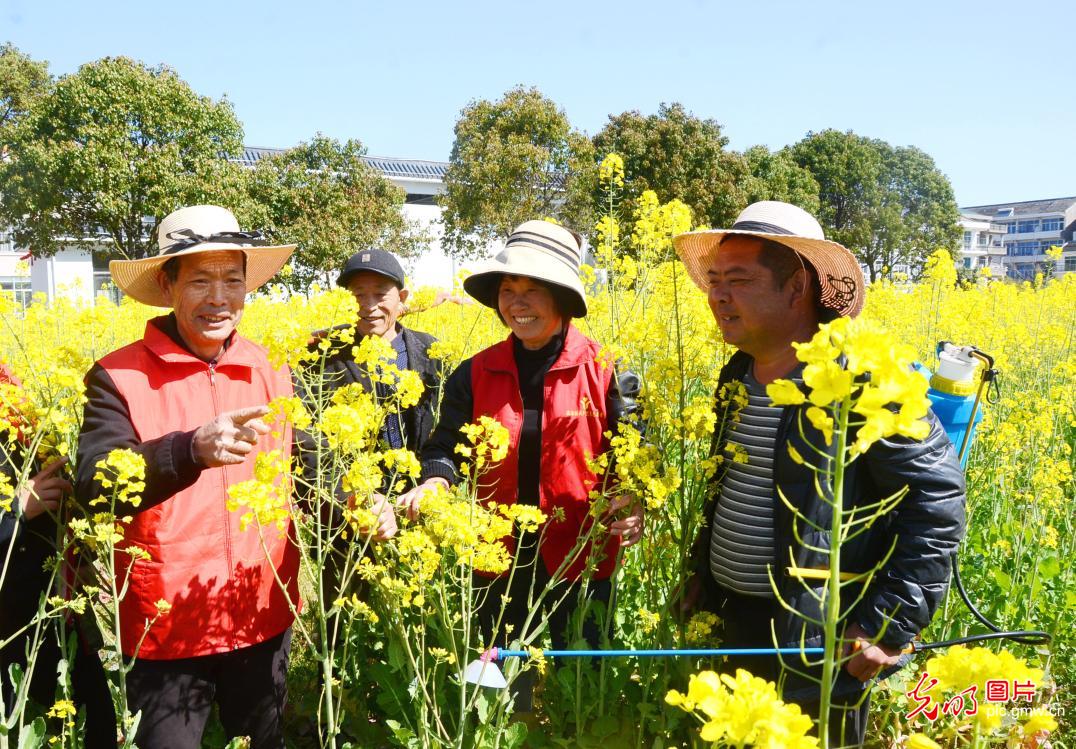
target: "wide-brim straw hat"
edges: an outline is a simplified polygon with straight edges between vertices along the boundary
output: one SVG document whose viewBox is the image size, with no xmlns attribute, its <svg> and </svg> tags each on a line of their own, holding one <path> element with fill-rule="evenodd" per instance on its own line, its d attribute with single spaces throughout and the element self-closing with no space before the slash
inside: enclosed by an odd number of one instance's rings
<svg viewBox="0 0 1076 749">
<path fill-rule="evenodd" d="M 694 231 L 674 236 L 673 243 L 691 278 L 704 291 L 708 290 L 708 274 L 715 252 L 724 238 L 730 235 L 752 236 L 774 241 L 795 251 L 816 270 L 820 287 L 820 305 L 843 316 L 854 317 L 861 311 L 865 300 L 865 281 L 860 264 L 851 251 L 839 243 L 825 239 L 823 229 L 815 218 L 799 207 L 779 201 L 762 201 L 751 204 L 741 212 L 731 229 Z"/>
<path fill-rule="evenodd" d="M 508 238 L 503 249 L 476 272 L 466 278 L 463 283 L 465 291 L 480 303 L 496 310 L 501 278 L 505 275 L 529 277 L 569 290 L 570 308 L 562 312 L 574 318 L 584 317 L 587 312 L 587 305 L 583 286 L 579 274 L 582 257 L 582 241 L 579 235 L 563 226 L 542 220 L 530 220 L 518 226 Z"/>
<path fill-rule="evenodd" d="M 172 303 L 158 285 L 157 276 L 163 265 L 170 259 L 200 253 L 226 250 L 243 252 L 246 257 L 246 289 L 248 293 L 260 287 L 280 271 L 295 249 L 296 245 L 268 246 L 259 232 L 242 232 L 232 212 L 220 206 L 200 205 L 179 209 L 163 219 L 158 228 L 158 255 L 136 260 L 112 260 L 109 264 L 110 273 L 117 286 L 128 296 L 150 306 L 170 307 Z"/>
</svg>

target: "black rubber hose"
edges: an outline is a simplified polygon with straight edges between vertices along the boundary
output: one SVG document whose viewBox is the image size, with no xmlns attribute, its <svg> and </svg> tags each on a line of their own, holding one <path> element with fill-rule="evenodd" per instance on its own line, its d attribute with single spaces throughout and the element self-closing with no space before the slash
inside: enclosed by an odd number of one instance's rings
<svg viewBox="0 0 1076 749">
<path fill-rule="evenodd" d="M 952 573 L 955 586 L 962 600 L 972 614 L 985 626 L 990 629 L 991 633 L 971 636 L 933 643 L 916 643 L 916 651 L 925 650 L 972 642 L 996 639 L 1005 639 L 1024 644 L 1030 644 L 1034 645 L 1051 643 L 1052 637 L 1047 632 L 1031 630 L 1004 631 L 984 615 L 978 609 L 971 601 L 962 583 L 957 556 L 954 552 L 952 559 Z"/>
</svg>

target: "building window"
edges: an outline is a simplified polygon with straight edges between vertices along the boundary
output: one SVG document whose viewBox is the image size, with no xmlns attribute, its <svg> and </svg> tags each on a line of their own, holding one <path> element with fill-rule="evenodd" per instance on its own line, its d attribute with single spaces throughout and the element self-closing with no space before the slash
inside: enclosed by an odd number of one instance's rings
<svg viewBox="0 0 1076 749">
<path fill-rule="evenodd" d="M 437 195 L 429 194 L 424 194 L 408 193 L 405 199 L 405 203 L 411 205 L 426 205 L 437 206 Z"/>
<path fill-rule="evenodd" d="M 972 231 L 963 231 L 963 243 L 965 248 L 970 248 L 972 241 Z"/>
<path fill-rule="evenodd" d="M 105 298 L 118 305 L 123 295 L 112 279 L 109 270 L 95 270 L 93 273 L 93 294 L 95 299 L 101 297 Z"/>
<path fill-rule="evenodd" d="M 980 256 L 978 259 L 978 267 L 984 267 L 988 265 L 988 257 L 984 256 Z"/>
<path fill-rule="evenodd" d="M 25 308 L 29 305 L 32 297 L 31 280 L 29 276 L 0 276 L 0 293 L 6 295 L 10 294 L 14 302 Z"/>
<path fill-rule="evenodd" d="M 964 257 L 966 258 L 963 258 L 963 264 L 965 269 L 970 269 L 972 266 L 972 258 L 968 257 Z"/>
<path fill-rule="evenodd" d="M 1015 222 L 1005 222 L 1004 225 L 1006 228 L 1006 232 L 1010 234 L 1016 233 L 1016 226 Z"/>
<path fill-rule="evenodd" d="M 1060 231 L 1062 228 L 1062 218 L 1046 218 L 1041 220 L 1041 231 Z"/>
<path fill-rule="evenodd" d="M 1065 272 L 1076 272 L 1076 255 L 1071 255 L 1064 258 L 1064 268 Z"/>
<path fill-rule="evenodd" d="M 1040 253 L 1044 254 L 1051 249 L 1059 244 L 1059 242 L 1055 240 L 1041 240 L 1040 243 Z"/>
<path fill-rule="evenodd" d="M 1020 280 L 1033 280 L 1038 269 L 1038 264 L 1034 263 L 1019 263 L 1010 266 L 1010 277 Z"/>
<path fill-rule="evenodd" d="M 988 242 L 988 235 L 984 232 L 978 234 L 977 241 L 978 246 L 983 247 L 987 246 Z"/>
<path fill-rule="evenodd" d="M 1006 244 L 1007 255 L 1012 256 L 1028 256 L 1040 254 L 1040 242 L 1031 240 L 1033 241 L 1010 242 Z"/>
<path fill-rule="evenodd" d="M 1018 222 L 1017 233 L 1031 233 L 1039 230 L 1039 220 L 1036 219 L 1032 220 L 1022 220 Z"/>
</svg>

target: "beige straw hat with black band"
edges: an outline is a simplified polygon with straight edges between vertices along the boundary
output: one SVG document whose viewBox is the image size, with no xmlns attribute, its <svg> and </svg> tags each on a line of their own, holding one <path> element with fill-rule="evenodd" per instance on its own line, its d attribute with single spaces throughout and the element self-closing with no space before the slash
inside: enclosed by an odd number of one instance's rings
<svg viewBox="0 0 1076 749">
<path fill-rule="evenodd" d="M 161 221 L 157 231 L 159 252 L 157 256 L 134 260 L 112 260 L 109 264 L 110 273 L 117 286 L 128 296 L 150 306 L 170 307 L 172 303 L 158 285 L 157 276 L 165 263 L 172 258 L 204 252 L 226 251 L 242 251 L 246 257 L 246 291 L 250 292 L 260 287 L 280 271 L 295 249 L 296 245 L 269 246 L 258 231 L 240 231 L 238 222 L 232 212 L 220 206 L 201 205 L 182 208 L 170 214 Z"/>
<path fill-rule="evenodd" d="M 585 293 L 579 274 L 582 257 L 582 239 L 578 234 L 565 227 L 543 220 L 530 220 L 518 226 L 508 238 L 503 249 L 476 272 L 466 278 L 463 283 L 466 292 L 485 306 L 498 309 L 498 297 L 501 278 L 505 275 L 522 276 L 539 280 L 570 291 L 570 308 L 562 311 L 574 318 L 584 317 L 587 312 Z"/>
<path fill-rule="evenodd" d="M 774 241 L 791 249 L 813 266 L 818 276 L 820 288 L 820 305 L 843 316 L 854 317 L 861 311 L 865 300 L 865 281 L 860 264 L 851 251 L 838 243 L 825 239 L 823 230 L 815 218 L 799 207 L 779 201 L 761 201 L 750 205 L 742 211 L 730 229 L 687 232 L 674 237 L 673 243 L 692 280 L 704 291 L 708 290 L 708 271 L 721 241 L 730 235 L 752 236 Z"/>
</svg>

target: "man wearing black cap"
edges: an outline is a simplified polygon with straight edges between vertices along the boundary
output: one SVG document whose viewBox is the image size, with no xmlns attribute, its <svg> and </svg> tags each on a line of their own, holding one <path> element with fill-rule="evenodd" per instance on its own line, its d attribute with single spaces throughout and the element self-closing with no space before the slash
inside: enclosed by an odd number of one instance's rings
<svg viewBox="0 0 1076 749">
<path fill-rule="evenodd" d="M 358 382 L 367 392 L 375 389 L 382 399 L 390 395 L 390 386 L 374 382 L 354 361 L 353 348 L 364 337 L 377 336 L 389 343 L 396 353 L 395 365 L 401 370 L 409 369 L 418 373 L 423 381 L 424 392 L 416 405 L 388 415 L 382 428 L 382 439 L 392 449 L 405 448 L 417 453 L 431 434 L 435 418 L 435 399 L 440 390 L 441 364 L 430 359 L 428 351 L 435 338 L 428 334 L 407 329 L 398 322 L 409 294 L 404 271 L 397 258 L 391 252 L 371 248 L 354 254 L 346 262 L 336 282 L 353 294 L 358 304 L 358 314 L 354 326 L 354 344 L 345 342 L 338 336 L 332 336 L 333 344 L 324 359 L 323 369 L 314 385 L 321 393 L 310 393 L 311 382 L 297 383 L 297 389 L 326 401 L 336 389 Z M 375 538 L 382 540 L 395 534 L 396 526 L 392 503 L 386 501 L 373 508 L 380 521 Z M 317 453 L 312 435 L 299 435 L 300 455 Z M 304 460 L 304 476 L 311 485 L 316 484 L 318 468 L 313 461 Z M 309 369 L 301 380 L 309 380 L 312 373 Z M 342 488 L 337 493 L 343 499 Z"/>
</svg>

